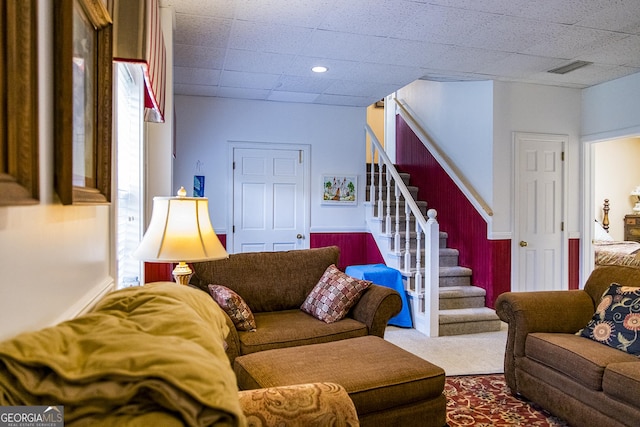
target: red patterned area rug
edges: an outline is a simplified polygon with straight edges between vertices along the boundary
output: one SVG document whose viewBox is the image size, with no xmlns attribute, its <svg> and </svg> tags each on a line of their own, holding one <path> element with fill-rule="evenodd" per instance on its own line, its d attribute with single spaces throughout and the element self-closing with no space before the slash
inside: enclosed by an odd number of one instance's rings
<svg viewBox="0 0 640 427">
<path fill-rule="evenodd" d="M 450 427 L 466 426 L 487 427 L 518 426 L 552 427 L 564 427 L 569 426 L 564 421 L 554 416 L 534 403 L 518 399 L 511 394 L 502 374 L 493 375 L 454 376 L 446 378 L 445 393 L 447 400 L 447 422 Z"/>
</svg>

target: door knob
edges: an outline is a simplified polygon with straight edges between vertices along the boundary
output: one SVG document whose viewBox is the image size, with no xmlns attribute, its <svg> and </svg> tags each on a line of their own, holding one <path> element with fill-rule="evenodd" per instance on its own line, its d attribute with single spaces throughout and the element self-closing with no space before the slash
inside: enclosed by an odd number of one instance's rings
<svg viewBox="0 0 640 427">
<path fill-rule="evenodd" d="M 519 245 L 522 247 L 526 247 L 528 245 L 526 241 L 520 241 Z"/>
<path fill-rule="evenodd" d="M 297 234 L 296 238 L 299 239 L 303 239 L 304 236 L 301 234 Z"/>
</svg>

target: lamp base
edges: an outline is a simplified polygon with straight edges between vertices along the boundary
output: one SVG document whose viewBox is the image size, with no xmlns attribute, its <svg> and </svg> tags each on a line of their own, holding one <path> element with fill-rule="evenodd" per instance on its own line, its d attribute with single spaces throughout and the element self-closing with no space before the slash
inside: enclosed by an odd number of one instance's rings
<svg viewBox="0 0 640 427">
<path fill-rule="evenodd" d="M 640 201 L 638 201 L 633 208 L 633 211 L 635 215 L 640 214 Z"/>
<path fill-rule="evenodd" d="M 188 285 L 191 277 L 193 273 L 190 267 L 184 262 L 179 262 L 172 272 L 174 279 L 177 284 L 184 285 Z"/>
</svg>

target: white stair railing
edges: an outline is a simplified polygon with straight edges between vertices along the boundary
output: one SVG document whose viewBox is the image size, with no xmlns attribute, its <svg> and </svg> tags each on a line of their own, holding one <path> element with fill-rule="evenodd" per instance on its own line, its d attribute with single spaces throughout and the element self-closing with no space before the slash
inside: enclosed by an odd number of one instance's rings
<svg viewBox="0 0 640 427">
<path fill-rule="evenodd" d="M 427 212 L 428 219 L 425 218 L 399 173 L 392 163 L 369 125 L 364 125 L 371 142 L 370 189 L 369 193 L 370 213 L 369 217 L 376 220 L 379 225 L 372 233 L 386 261 L 392 255 L 403 260 L 399 265 L 399 269 L 405 278 L 405 286 L 410 300 L 414 327 L 427 336 L 438 337 L 439 285 L 439 225 L 436 219 L 437 213 L 433 208 Z M 402 248 L 402 236 L 400 220 L 400 205 L 403 200 L 405 205 L 404 232 L 404 248 Z M 395 189 L 395 228 L 392 227 L 391 208 L 391 189 Z M 382 236 L 391 241 L 390 247 L 380 243 Z M 416 249 L 412 250 L 411 241 L 416 241 Z M 387 197 L 383 196 L 385 189 Z M 385 176 L 386 182 L 382 183 Z"/>
</svg>

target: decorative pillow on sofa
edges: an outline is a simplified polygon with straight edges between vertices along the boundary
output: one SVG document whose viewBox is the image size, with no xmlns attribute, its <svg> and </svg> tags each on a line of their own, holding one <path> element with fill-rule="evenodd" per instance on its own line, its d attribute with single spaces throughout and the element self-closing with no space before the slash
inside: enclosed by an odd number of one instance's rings
<svg viewBox="0 0 640 427">
<path fill-rule="evenodd" d="M 347 275 L 332 264 L 325 271 L 323 275 L 317 284 L 308 295 L 301 307 L 301 310 L 327 323 L 332 323 L 342 319 L 359 299 L 363 291 L 371 285 L 371 281 L 360 280 Z"/>
<path fill-rule="evenodd" d="M 237 330 L 244 331 L 256 331 L 256 325 L 254 316 L 250 309 L 242 297 L 232 290 L 224 286 L 220 285 L 209 284 L 208 287 L 210 293 L 213 298 L 218 304 L 229 316 L 233 322 Z"/>
<path fill-rule="evenodd" d="M 587 325 L 578 334 L 634 355 L 640 355 L 640 287 L 634 287 L 622 286 L 613 282 L 604 293 L 592 318 Z"/>
</svg>

